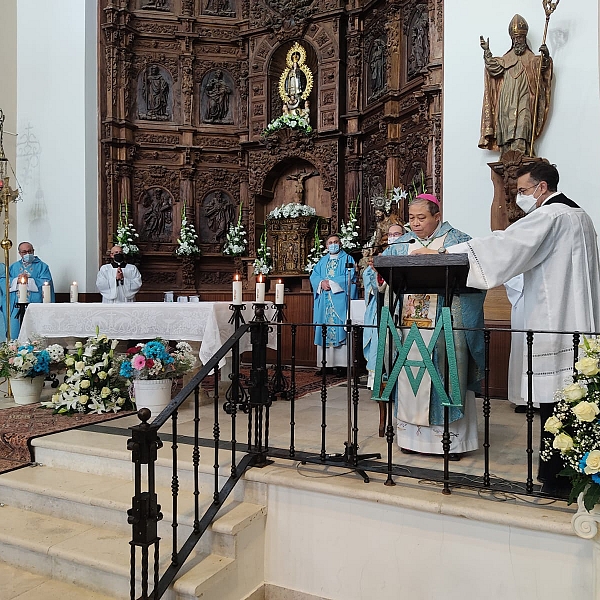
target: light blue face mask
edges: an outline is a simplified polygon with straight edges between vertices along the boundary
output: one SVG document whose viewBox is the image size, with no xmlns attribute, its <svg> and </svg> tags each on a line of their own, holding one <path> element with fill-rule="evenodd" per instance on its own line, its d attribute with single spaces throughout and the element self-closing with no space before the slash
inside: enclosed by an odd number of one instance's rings
<svg viewBox="0 0 600 600">
<path fill-rule="evenodd" d="M 336 254 L 338 253 L 340 249 L 340 245 L 336 243 L 332 244 L 329 244 L 328 246 L 328 250 L 330 254 Z"/>
<path fill-rule="evenodd" d="M 35 257 L 35 255 L 33 254 L 27 254 L 23 256 L 22 259 L 24 263 L 30 263 L 34 261 Z"/>
</svg>

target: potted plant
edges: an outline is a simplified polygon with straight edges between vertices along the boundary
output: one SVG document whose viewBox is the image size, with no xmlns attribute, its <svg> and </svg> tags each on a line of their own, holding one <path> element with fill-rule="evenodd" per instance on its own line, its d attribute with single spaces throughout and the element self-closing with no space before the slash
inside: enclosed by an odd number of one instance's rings
<svg viewBox="0 0 600 600">
<path fill-rule="evenodd" d="M 91 413 L 99 414 L 110 412 L 114 413 L 132 408 L 132 404 L 128 398 L 126 382 L 118 376 L 118 371 L 114 354 L 118 341 L 109 339 L 106 335 L 98 334 L 87 339 L 85 343 L 77 342 L 74 351 L 66 355 L 64 361 L 67 368 L 65 382 L 59 386 L 58 391 L 52 397 L 50 401 L 41 403 L 43 407 L 52 409 L 57 414 Z"/>
<path fill-rule="evenodd" d="M 170 403 L 171 397 L 172 380 L 188 372 L 194 367 L 196 360 L 191 347 L 187 342 L 178 342 L 173 350 L 166 342 L 159 339 L 155 339 L 146 343 L 137 345 L 128 349 L 125 357 L 121 360 L 119 371 L 120 375 L 133 383 L 135 402 L 138 409 L 144 407 L 148 408 L 155 417 Z"/>
<path fill-rule="evenodd" d="M 12 389 L 14 399 L 17 404 L 30 404 L 39 402 L 45 377 L 49 372 L 51 363 L 56 363 L 61 361 L 64 355 L 64 351 L 62 347 L 56 344 L 43 349 L 41 340 L 29 340 L 23 343 L 16 340 L 10 340 L 0 344 L 0 376 L 8 378 Z"/>
</svg>

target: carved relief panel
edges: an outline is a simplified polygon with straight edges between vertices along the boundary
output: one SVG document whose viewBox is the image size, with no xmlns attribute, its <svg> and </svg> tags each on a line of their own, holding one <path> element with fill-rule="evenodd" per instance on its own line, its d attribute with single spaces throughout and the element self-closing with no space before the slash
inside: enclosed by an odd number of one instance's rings
<svg viewBox="0 0 600 600">
<path fill-rule="evenodd" d="M 219 125 L 230 124 L 234 124 L 234 97 L 235 86 L 233 79 L 229 73 L 221 69 L 216 69 L 206 74 L 203 79 L 200 85 L 200 120 L 202 123 Z"/>
<path fill-rule="evenodd" d="M 233 199 L 227 192 L 220 190 L 214 190 L 205 196 L 201 201 L 199 213 L 199 228 L 198 233 L 201 244 L 217 244 L 220 249 L 225 242 L 228 229 L 233 222 L 236 215 L 236 211 Z"/>
<path fill-rule="evenodd" d="M 155 242 L 171 242 L 173 231 L 173 198 L 169 191 L 164 188 L 156 186 L 146 189 L 141 196 L 139 216 L 140 228 L 139 227 L 140 241 Z"/>
<path fill-rule="evenodd" d="M 163 67 L 155 64 L 151 64 L 139 73 L 137 87 L 137 116 L 139 119 L 155 121 L 169 121 L 173 120 L 173 79 L 170 73 Z"/>
</svg>

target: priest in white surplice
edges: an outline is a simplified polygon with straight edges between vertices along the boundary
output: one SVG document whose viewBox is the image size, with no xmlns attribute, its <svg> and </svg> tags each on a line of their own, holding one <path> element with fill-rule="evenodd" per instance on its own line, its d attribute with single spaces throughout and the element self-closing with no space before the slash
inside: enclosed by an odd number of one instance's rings
<svg viewBox="0 0 600 600">
<path fill-rule="evenodd" d="M 127 264 L 120 246 L 115 246 L 110 250 L 111 262 L 101 267 L 98 273 L 96 284 L 97 288 L 101 294 L 103 303 L 114 303 L 135 302 L 135 296 L 141 287 L 142 281 L 139 271 L 135 265 Z"/>
<path fill-rule="evenodd" d="M 555 167 L 544 160 L 522 166 L 517 174 L 517 204 L 528 214 L 503 231 L 497 231 L 484 238 L 474 239 L 448 248 L 449 253 L 468 253 L 470 268 L 467 285 L 481 289 L 489 289 L 500 285 L 523 272 L 523 316 L 525 329 L 548 331 L 570 331 L 595 332 L 600 329 L 600 280 L 597 236 L 592 221 L 585 211 L 557 190 L 559 175 Z M 546 333 L 535 334 L 533 349 L 533 388 L 535 400 L 539 402 L 543 436 L 548 434 L 543 431 L 543 424 L 552 413 L 554 405 L 553 396 L 556 390 L 563 387 L 565 379 L 572 374 L 574 353 L 572 336 Z M 540 461 L 538 479 L 543 482 L 542 491 L 562 495 L 569 487 L 566 478 L 555 478 L 562 466 L 559 456 L 555 463 Z M 427 253 L 427 248 L 416 252 Z"/>
</svg>

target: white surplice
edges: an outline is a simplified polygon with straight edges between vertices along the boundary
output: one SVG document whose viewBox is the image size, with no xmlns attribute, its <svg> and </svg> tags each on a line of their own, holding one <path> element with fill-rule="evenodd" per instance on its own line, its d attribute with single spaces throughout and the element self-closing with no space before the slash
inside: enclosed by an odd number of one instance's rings
<svg viewBox="0 0 600 600">
<path fill-rule="evenodd" d="M 127 264 L 122 270 L 124 278 L 122 284 L 118 284 L 116 279 L 117 269 L 110 264 L 105 264 L 100 269 L 97 276 L 96 287 L 101 294 L 103 303 L 112 303 L 135 302 L 135 296 L 141 287 L 142 283 L 141 274 L 135 265 Z"/>
<path fill-rule="evenodd" d="M 548 331 L 597 331 L 600 327 L 600 281 L 597 236 L 591 218 L 580 208 L 573 208 L 559 201 L 547 202 L 503 231 L 495 231 L 490 236 L 475 239 L 447 248 L 450 253 L 468 253 L 470 268 L 467 285 L 479 289 L 490 289 L 506 282 L 516 275 L 523 273 L 523 323 L 525 329 Z M 554 392 L 562 386 L 573 370 L 573 336 L 543 333 L 534 335 L 533 354 L 533 387 L 536 401 L 543 403 L 553 402 Z"/>
</svg>

